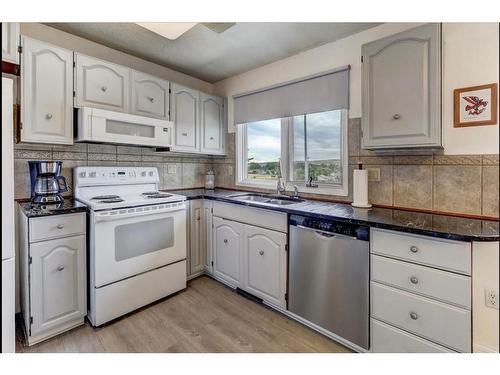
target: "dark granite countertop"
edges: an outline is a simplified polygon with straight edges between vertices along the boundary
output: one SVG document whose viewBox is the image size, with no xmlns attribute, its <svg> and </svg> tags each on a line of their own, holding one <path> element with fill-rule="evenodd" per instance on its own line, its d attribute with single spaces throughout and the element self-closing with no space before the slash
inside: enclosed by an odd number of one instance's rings
<svg viewBox="0 0 500 375">
<path fill-rule="evenodd" d="M 271 207 L 256 203 L 237 200 L 229 197 L 246 191 L 239 191 L 219 189 L 211 190 L 197 189 L 189 190 L 170 190 L 169 192 L 185 196 L 189 199 L 205 198 L 214 200 L 272 210 L 323 219 L 337 220 L 357 224 L 367 225 L 372 227 L 388 229 L 460 241 L 499 241 L 499 222 L 493 221 L 417 212 L 396 209 L 380 208 L 363 209 L 355 208 L 348 204 L 309 200 L 288 206 Z"/>
<path fill-rule="evenodd" d="M 74 198 L 68 197 L 70 198 L 64 198 L 63 202 L 59 204 L 44 205 L 36 204 L 29 202 L 19 202 L 19 206 L 25 215 L 29 218 L 55 215 L 76 213 L 81 212 L 87 212 L 87 206 L 80 202 L 73 199 Z"/>
</svg>

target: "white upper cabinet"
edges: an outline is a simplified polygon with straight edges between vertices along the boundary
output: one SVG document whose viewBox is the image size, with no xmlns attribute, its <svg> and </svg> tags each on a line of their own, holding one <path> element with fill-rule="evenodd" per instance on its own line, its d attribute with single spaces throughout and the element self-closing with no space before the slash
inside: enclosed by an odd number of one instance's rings
<svg viewBox="0 0 500 375">
<path fill-rule="evenodd" d="M 91 57 L 76 53 L 75 56 L 76 61 L 75 74 L 75 87 L 76 93 L 75 102 L 75 106 L 80 107 L 85 106 L 125 112 L 129 112 L 130 84 L 130 69 Z"/>
<path fill-rule="evenodd" d="M 173 151 L 178 151 L 200 153 L 200 133 L 199 98 L 199 92 L 194 90 L 172 82 L 171 87 L 170 101 L 171 119 L 174 124 L 174 145 L 172 148 Z"/>
<path fill-rule="evenodd" d="M 286 301 L 285 297 L 286 289 L 286 246 L 287 238 L 286 234 L 257 227 L 246 225 L 244 227 L 244 240 L 242 262 L 242 288 L 256 296 L 279 307 L 286 308 Z"/>
<path fill-rule="evenodd" d="M 135 71 L 132 71 L 131 76 L 132 91 L 131 94 L 131 110 L 134 114 L 159 118 L 169 120 L 169 81 L 163 80 L 147 74 Z"/>
<path fill-rule="evenodd" d="M 26 142 L 68 144 L 73 144 L 73 52 L 46 43 L 23 37 L 22 44 L 23 48 L 21 70 L 22 93 L 21 102 L 21 141 Z"/>
<path fill-rule="evenodd" d="M 19 23 L 2 22 L 2 61 L 11 62 L 9 63 L 19 64 L 18 43 L 19 43 L 20 33 Z"/>
<path fill-rule="evenodd" d="M 201 153 L 212 154 L 225 154 L 224 143 L 225 132 L 224 115 L 224 102 L 222 98 L 204 93 L 200 93 L 200 108 L 201 130 Z"/>
<path fill-rule="evenodd" d="M 363 93 L 362 149 L 381 149 L 419 147 L 441 147 L 441 33 L 439 24 L 427 24 L 422 26 L 375 41 L 362 46 L 363 63 L 362 72 Z"/>
</svg>

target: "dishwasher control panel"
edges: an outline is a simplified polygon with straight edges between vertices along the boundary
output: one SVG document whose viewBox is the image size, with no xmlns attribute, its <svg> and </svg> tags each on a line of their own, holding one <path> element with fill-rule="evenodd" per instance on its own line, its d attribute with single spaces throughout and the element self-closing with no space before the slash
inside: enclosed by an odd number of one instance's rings
<svg viewBox="0 0 500 375">
<path fill-rule="evenodd" d="M 296 215 L 291 215 L 289 221 L 289 225 L 292 225 L 304 227 L 324 232 L 328 232 L 334 234 L 340 234 L 358 239 L 358 240 L 369 241 L 369 227 L 335 220 L 320 219 Z"/>
</svg>

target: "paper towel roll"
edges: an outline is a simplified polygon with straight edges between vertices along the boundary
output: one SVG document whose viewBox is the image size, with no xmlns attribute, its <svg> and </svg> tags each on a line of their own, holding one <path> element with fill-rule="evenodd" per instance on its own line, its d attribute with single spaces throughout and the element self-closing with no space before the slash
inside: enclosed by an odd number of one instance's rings
<svg viewBox="0 0 500 375">
<path fill-rule="evenodd" d="M 352 206 L 357 207 L 364 208 L 368 208 L 372 206 L 368 201 L 368 171 L 361 169 L 355 169 L 353 177 L 353 201 Z"/>
</svg>

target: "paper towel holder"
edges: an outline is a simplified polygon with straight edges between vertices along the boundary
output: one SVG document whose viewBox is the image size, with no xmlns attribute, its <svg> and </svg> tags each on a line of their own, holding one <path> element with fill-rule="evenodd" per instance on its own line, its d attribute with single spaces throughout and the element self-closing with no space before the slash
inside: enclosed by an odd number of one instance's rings
<svg viewBox="0 0 500 375">
<path fill-rule="evenodd" d="M 371 203 L 363 204 L 352 202 L 351 205 L 356 208 L 359 208 L 368 209 L 372 207 Z M 362 163 L 360 162 L 358 162 L 358 170 L 362 170 Z M 354 186 L 353 191 L 354 197 L 356 194 L 354 191 L 355 187 Z M 353 183 L 355 179 L 353 175 Z"/>
</svg>

